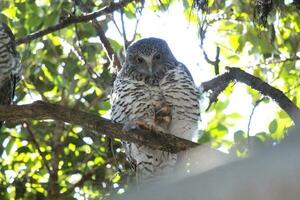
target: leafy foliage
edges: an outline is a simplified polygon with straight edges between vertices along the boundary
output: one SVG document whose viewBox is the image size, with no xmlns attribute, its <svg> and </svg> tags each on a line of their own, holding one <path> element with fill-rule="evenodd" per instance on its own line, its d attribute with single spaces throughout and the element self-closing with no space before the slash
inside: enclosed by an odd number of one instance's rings
<svg viewBox="0 0 300 200">
<path fill-rule="evenodd" d="M 95 137 L 92 132 L 73 125 L 57 121 L 31 121 L 6 124 L 6 128 L 2 128 L 0 136 L 0 199 L 43 199 L 47 197 L 55 199 L 55 194 L 61 193 L 65 199 L 105 199 L 109 195 L 121 193 L 126 189 L 128 180 L 132 179 L 130 167 L 125 160 L 120 141 L 116 139 L 112 140 L 104 136 L 100 138 Z M 300 35 L 300 10 L 291 4 L 283 5 L 269 14 L 266 26 L 262 26 L 254 22 L 253 17 L 252 1 L 227 1 L 219 0 L 197 1 L 201 11 L 192 9 L 195 2 L 188 0 L 181 0 L 186 18 L 196 26 L 207 27 L 200 35 L 204 41 L 205 50 L 205 33 L 216 33 L 215 37 L 209 37 L 210 41 L 220 48 L 220 72 L 224 71 L 226 66 L 239 66 L 279 88 L 298 106 L 300 106 L 300 72 L 299 67 Z M 23 79 L 17 88 L 15 103 L 20 104 L 28 103 L 39 99 L 83 110 L 103 116 L 109 112 L 110 106 L 108 98 L 112 82 L 111 63 L 103 46 L 99 44 L 94 26 L 90 23 L 79 23 L 18 46 L 24 68 Z M 41 30 L 58 23 L 69 16 L 85 14 L 75 1 L 46 0 L 31 1 L 0 1 L 1 12 L 0 19 L 7 22 L 12 28 L 16 38 L 21 38 L 33 32 Z M 199 142 L 210 142 L 214 148 L 221 147 L 236 153 L 240 156 L 246 156 L 249 148 L 249 132 L 235 128 L 241 122 L 247 120 L 249 116 L 243 116 L 236 110 L 228 109 L 232 100 L 231 96 L 234 84 L 223 92 L 218 102 L 207 111 L 203 112 L 205 128 Z M 266 122 L 268 129 L 253 134 L 257 143 L 266 143 L 266 141 L 278 141 L 283 138 L 286 129 L 293 124 L 285 112 L 277 107 L 272 113 L 274 117 L 271 122 Z M 135 21 L 138 17 L 137 10 L 141 13 L 144 4 L 139 2 L 132 2 L 123 9 L 126 19 Z M 163 12 L 176 1 L 172 0 L 154 1 L 150 0 L 145 8 L 157 12 Z M 113 26 L 114 14 L 100 18 L 103 30 L 107 31 Z M 94 11 L 106 6 L 108 1 L 81 1 Z M 106 35 L 116 53 L 122 52 L 123 41 L 116 41 L 112 35 Z M 259 92 L 247 89 L 246 93 L 252 100 L 252 104 L 245 107 L 254 106 L 256 101 L 263 97 Z M 271 100 L 264 100 L 258 106 L 273 104 Z"/>
</svg>

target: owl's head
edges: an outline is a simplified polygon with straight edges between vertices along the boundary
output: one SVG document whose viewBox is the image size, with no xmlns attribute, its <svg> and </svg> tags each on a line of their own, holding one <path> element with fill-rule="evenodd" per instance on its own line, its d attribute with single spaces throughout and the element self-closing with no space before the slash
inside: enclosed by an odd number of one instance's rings
<svg viewBox="0 0 300 200">
<path fill-rule="evenodd" d="M 176 64 L 176 60 L 173 55 L 168 45 L 164 40 L 156 38 L 146 38 L 140 40 L 133 44 L 127 49 L 125 65 L 126 69 L 129 73 L 137 73 L 142 76 L 147 77 L 153 77 L 163 73 L 168 69 L 173 68 Z"/>
<path fill-rule="evenodd" d="M 9 27 L 4 23 L 2 22 L 0 22 L 0 43 L 2 44 L 6 44 L 12 41 L 14 41 L 14 39 L 15 39 L 13 34 Z"/>
</svg>

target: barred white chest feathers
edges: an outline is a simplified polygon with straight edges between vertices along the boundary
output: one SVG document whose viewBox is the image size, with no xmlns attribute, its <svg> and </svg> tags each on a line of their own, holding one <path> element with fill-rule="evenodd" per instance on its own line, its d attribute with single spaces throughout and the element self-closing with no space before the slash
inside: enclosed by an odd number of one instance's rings
<svg viewBox="0 0 300 200">
<path fill-rule="evenodd" d="M 154 38 L 147 38 L 139 41 L 129 47 L 125 64 L 115 80 L 111 102 L 112 102 L 112 120 L 121 123 L 133 123 L 140 124 L 142 121 L 148 128 L 165 133 L 169 133 L 187 139 L 191 139 L 193 135 L 197 130 L 197 126 L 199 115 L 198 92 L 190 74 L 186 67 L 175 59 L 165 41 Z M 136 165 L 137 172 L 140 177 L 144 178 L 161 175 L 174 166 L 177 160 L 178 155 L 151 149 L 148 147 L 131 143 L 126 143 L 125 148 L 129 160 Z"/>
<path fill-rule="evenodd" d="M 6 24 L 0 22 L 0 105 L 7 105 L 11 103 L 13 99 L 15 87 L 17 83 L 21 78 L 21 65 L 19 61 L 19 56 L 17 52 L 16 51 L 14 35 Z M 0 127 L 1 129 L 2 122 L 0 122 Z"/>
</svg>

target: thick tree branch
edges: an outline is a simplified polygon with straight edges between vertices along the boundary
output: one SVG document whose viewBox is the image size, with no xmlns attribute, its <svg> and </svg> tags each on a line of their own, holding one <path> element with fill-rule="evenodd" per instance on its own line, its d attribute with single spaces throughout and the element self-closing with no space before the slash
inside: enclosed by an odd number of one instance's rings
<svg viewBox="0 0 300 200">
<path fill-rule="evenodd" d="M 214 95 L 212 96 L 217 96 L 221 92 L 219 88 L 226 88 L 230 82 L 235 81 L 243 82 L 252 88 L 258 91 L 262 94 L 270 97 L 277 102 L 280 107 L 291 117 L 295 124 L 300 124 L 300 109 L 281 91 L 271 86 L 259 78 L 252 75 L 238 68 L 233 68 L 227 67 L 228 72 L 225 73 L 209 81 L 201 83 L 202 88 L 204 92 L 208 91 L 212 91 Z"/>
<path fill-rule="evenodd" d="M 77 16 L 71 16 L 67 18 L 58 24 L 49 27 L 43 30 L 32 33 L 22 38 L 16 40 L 16 44 L 18 45 L 24 43 L 28 43 L 35 39 L 64 28 L 70 25 L 83 22 L 89 21 L 103 15 L 111 13 L 125 6 L 134 0 L 122 0 L 122 1 L 115 3 L 113 2 L 109 5 L 99 10 L 85 15 Z"/>
<path fill-rule="evenodd" d="M 75 109 L 70 109 L 60 105 L 38 101 L 31 104 L 23 105 L 18 105 L 0 106 L 0 120 L 12 121 L 30 119 L 42 120 L 47 119 L 60 120 L 71 124 L 75 124 L 94 131 L 99 134 L 105 134 L 110 137 L 118 138 L 124 141 L 133 142 L 139 144 L 146 145 L 152 148 L 169 152 L 174 153 L 185 150 L 189 148 L 197 146 L 198 144 L 187 140 L 176 137 L 170 134 L 164 134 L 154 133 L 144 130 L 136 130 L 128 132 L 122 130 L 123 126 L 122 124 L 114 123 L 107 119 Z"/>
</svg>

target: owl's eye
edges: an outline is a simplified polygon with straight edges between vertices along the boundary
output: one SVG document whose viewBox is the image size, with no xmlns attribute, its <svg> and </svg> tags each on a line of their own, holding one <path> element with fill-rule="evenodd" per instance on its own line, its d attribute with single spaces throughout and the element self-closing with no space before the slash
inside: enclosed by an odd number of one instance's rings
<svg viewBox="0 0 300 200">
<path fill-rule="evenodd" d="M 160 54 L 156 54 L 154 57 L 155 60 L 158 60 L 162 57 L 161 56 Z"/>
<path fill-rule="evenodd" d="M 144 62 L 144 59 L 140 57 L 137 57 L 136 59 L 139 64 L 140 62 L 140 64 Z"/>
</svg>

